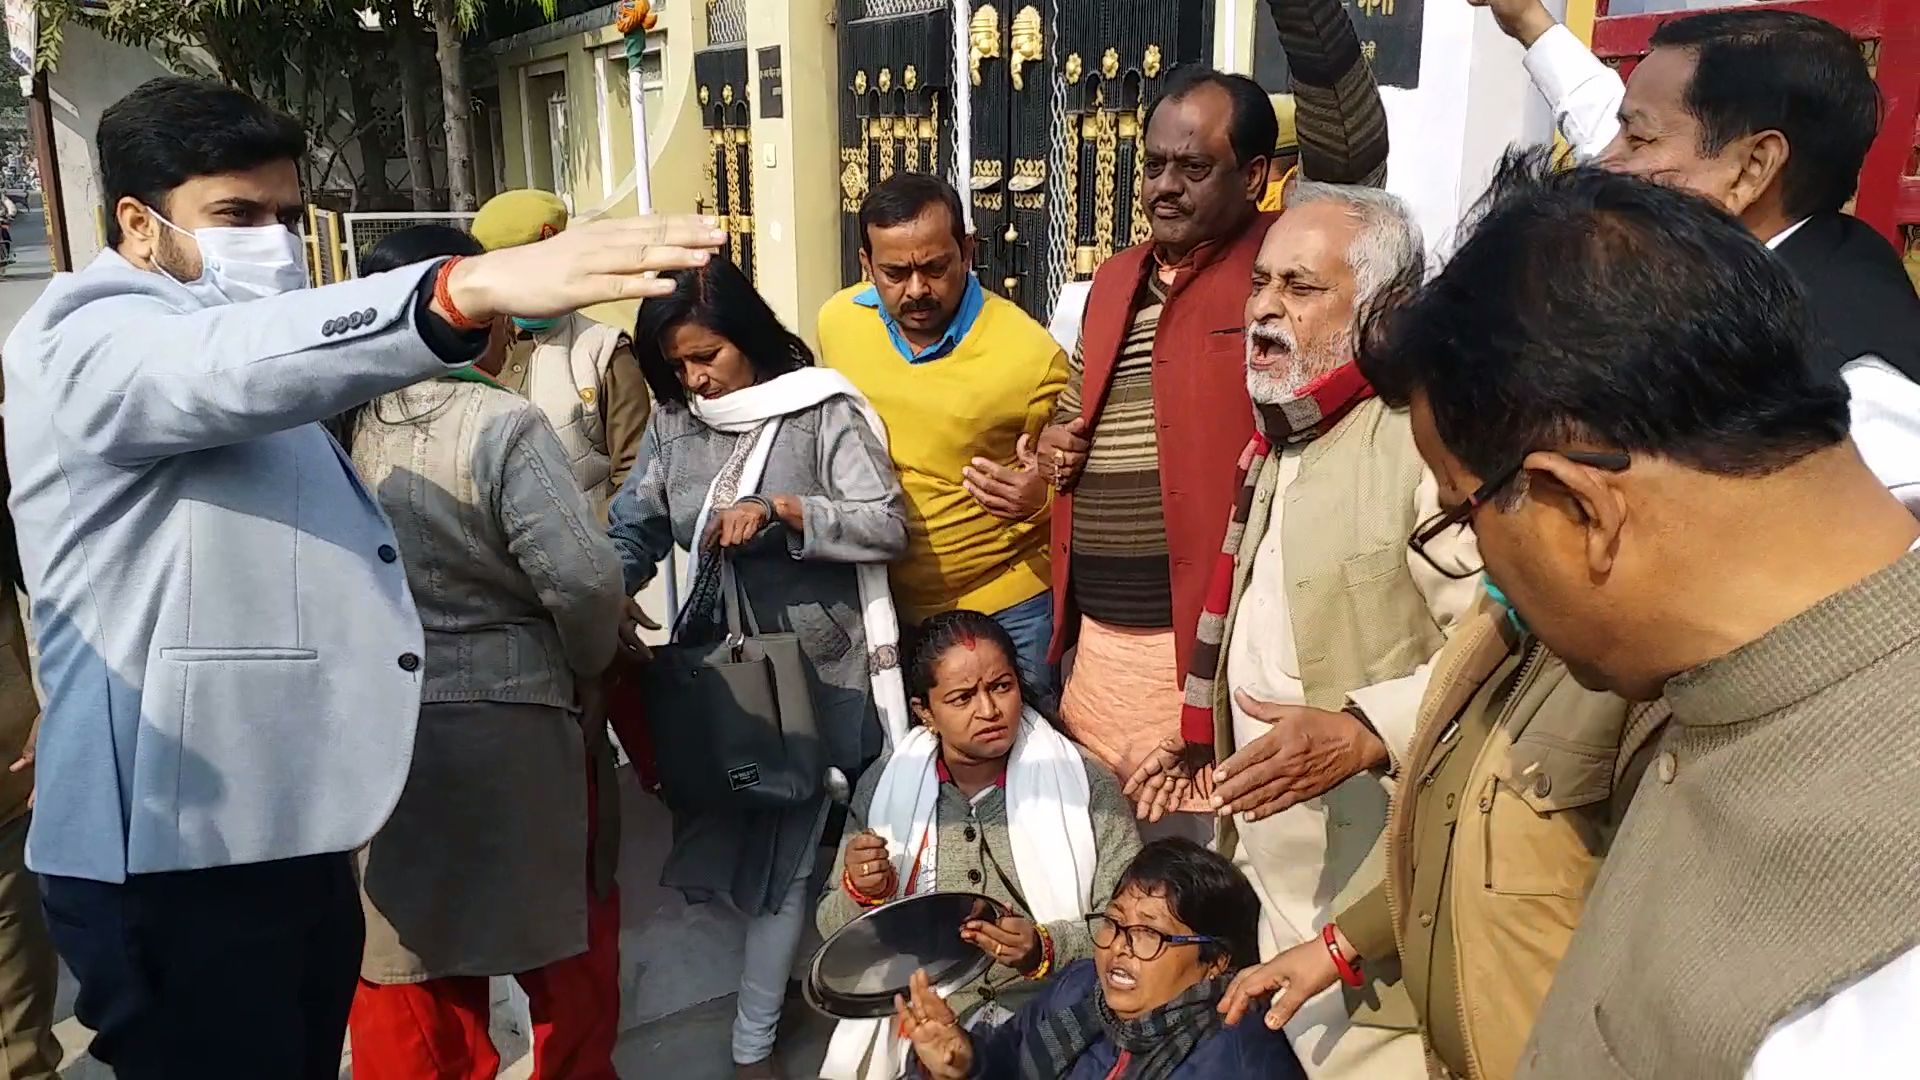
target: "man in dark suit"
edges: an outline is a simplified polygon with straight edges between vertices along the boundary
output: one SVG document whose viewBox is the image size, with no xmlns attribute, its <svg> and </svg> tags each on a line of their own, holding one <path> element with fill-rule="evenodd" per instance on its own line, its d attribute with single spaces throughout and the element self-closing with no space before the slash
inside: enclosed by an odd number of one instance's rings
<svg viewBox="0 0 1920 1080">
<path fill-rule="evenodd" d="M 1895 250 L 1881 235 L 1841 210 L 1854 194 L 1861 166 L 1881 124 L 1881 96 L 1857 44 L 1845 30 L 1809 15 L 1769 10 L 1731 10 L 1672 19 L 1653 32 L 1649 53 L 1625 84 L 1536 0 L 1469 0 L 1492 10 L 1502 29 L 1528 49 L 1526 63 L 1576 154 L 1602 166 L 1653 177 L 1709 196 L 1735 215 L 1792 270 L 1807 298 L 1818 339 L 1811 354 L 1818 366 L 1844 380 L 1852 397 L 1852 435 L 1871 468 L 1917 514 L 1920 507 L 1920 302 Z"/>
</svg>

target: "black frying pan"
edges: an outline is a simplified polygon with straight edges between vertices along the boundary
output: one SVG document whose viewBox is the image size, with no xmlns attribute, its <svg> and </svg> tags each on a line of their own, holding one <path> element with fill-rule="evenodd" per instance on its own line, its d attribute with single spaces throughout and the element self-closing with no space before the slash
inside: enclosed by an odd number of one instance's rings
<svg viewBox="0 0 1920 1080">
<path fill-rule="evenodd" d="M 1007 913 L 1002 905 L 983 895 L 961 892 L 934 892 L 904 898 L 867 911 L 835 933 L 817 953 L 802 984 L 806 1001 L 822 1013 L 841 1019 L 873 1019 L 892 1015 L 894 995 L 906 995 L 913 972 L 924 967 L 934 988 L 945 994 L 975 981 L 993 966 L 993 957 L 959 938 L 962 925 L 971 920 L 996 921 Z"/>
</svg>

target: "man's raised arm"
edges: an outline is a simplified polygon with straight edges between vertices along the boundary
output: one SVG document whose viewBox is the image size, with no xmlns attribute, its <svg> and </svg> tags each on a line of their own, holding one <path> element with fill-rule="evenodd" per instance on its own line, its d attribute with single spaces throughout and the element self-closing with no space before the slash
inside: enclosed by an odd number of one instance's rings
<svg viewBox="0 0 1920 1080">
<path fill-rule="evenodd" d="M 1389 146 L 1387 117 L 1380 91 L 1362 53 L 1357 33 L 1340 0 L 1267 0 L 1289 65 L 1296 102 L 1301 174 L 1314 181 L 1379 187 L 1385 184 Z"/>
<path fill-rule="evenodd" d="M 122 281 L 76 284 L 65 310 L 52 313 L 42 340 L 15 340 L 12 356 L 40 355 L 54 394 L 56 421 L 75 442 L 105 460 L 124 466 L 247 440 L 319 420 L 387 392 L 474 361 L 485 345 L 487 323 L 506 315 L 539 317 L 601 303 L 665 295 L 671 283 L 653 275 L 700 265 L 723 236 L 707 218 L 637 218 L 591 224 L 534 245 L 464 259 L 443 275 L 441 262 L 309 290 L 190 312 L 172 310 L 158 292 L 128 292 Z"/>
</svg>

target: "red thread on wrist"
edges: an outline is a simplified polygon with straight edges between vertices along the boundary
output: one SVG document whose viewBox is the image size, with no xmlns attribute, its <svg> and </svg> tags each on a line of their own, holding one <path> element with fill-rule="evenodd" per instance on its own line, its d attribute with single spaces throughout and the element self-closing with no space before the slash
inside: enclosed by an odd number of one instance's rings
<svg viewBox="0 0 1920 1080">
<path fill-rule="evenodd" d="M 441 308 L 450 324 L 458 331 L 475 332 L 488 329 L 488 323 L 475 320 L 463 313 L 454 302 L 450 293 L 449 282 L 454 269 L 466 256 L 454 256 L 444 261 L 437 272 L 434 287 L 434 298 Z"/>
<path fill-rule="evenodd" d="M 843 870 L 842 883 L 843 889 L 856 904 L 864 908 L 873 908 L 884 905 L 891 898 L 877 898 L 871 897 L 862 892 L 855 884 L 850 874 Z"/>
<path fill-rule="evenodd" d="M 1338 944 L 1336 925 L 1330 922 L 1322 929 L 1322 939 L 1334 963 L 1342 981 L 1349 986 L 1360 987 L 1364 982 L 1359 961 L 1348 962 Z"/>
</svg>

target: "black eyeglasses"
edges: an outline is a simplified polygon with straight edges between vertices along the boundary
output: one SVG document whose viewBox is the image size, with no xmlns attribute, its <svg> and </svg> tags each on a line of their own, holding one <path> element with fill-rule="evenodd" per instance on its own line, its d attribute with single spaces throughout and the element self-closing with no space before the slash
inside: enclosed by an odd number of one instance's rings
<svg viewBox="0 0 1920 1080">
<path fill-rule="evenodd" d="M 1455 580 L 1471 578 L 1483 572 L 1484 564 L 1478 557 L 1476 546 L 1463 556 L 1460 544 L 1448 544 L 1439 552 L 1429 551 L 1427 546 L 1451 531 L 1465 528 L 1473 511 L 1485 504 L 1522 472 L 1527 454 L 1522 456 L 1514 465 L 1496 474 L 1459 505 L 1441 512 L 1420 525 L 1409 539 L 1408 546 L 1442 575 Z M 1573 451 L 1557 451 L 1570 461 L 1611 472 L 1623 472 L 1631 466 L 1630 456 L 1624 453 Z"/>
<path fill-rule="evenodd" d="M 1195 945 L 1217 943 L 1218 939 L 1205 935 L 1173 935 L 1145 925 L 1124 925 L 1104 914 L 1091 914 L 1084 917 L 1096 948 L 1111 948 L 1124 931 L 1130 953 L 1143 962 L 1155 961 L 1170 945 Z"/>
</svg>

